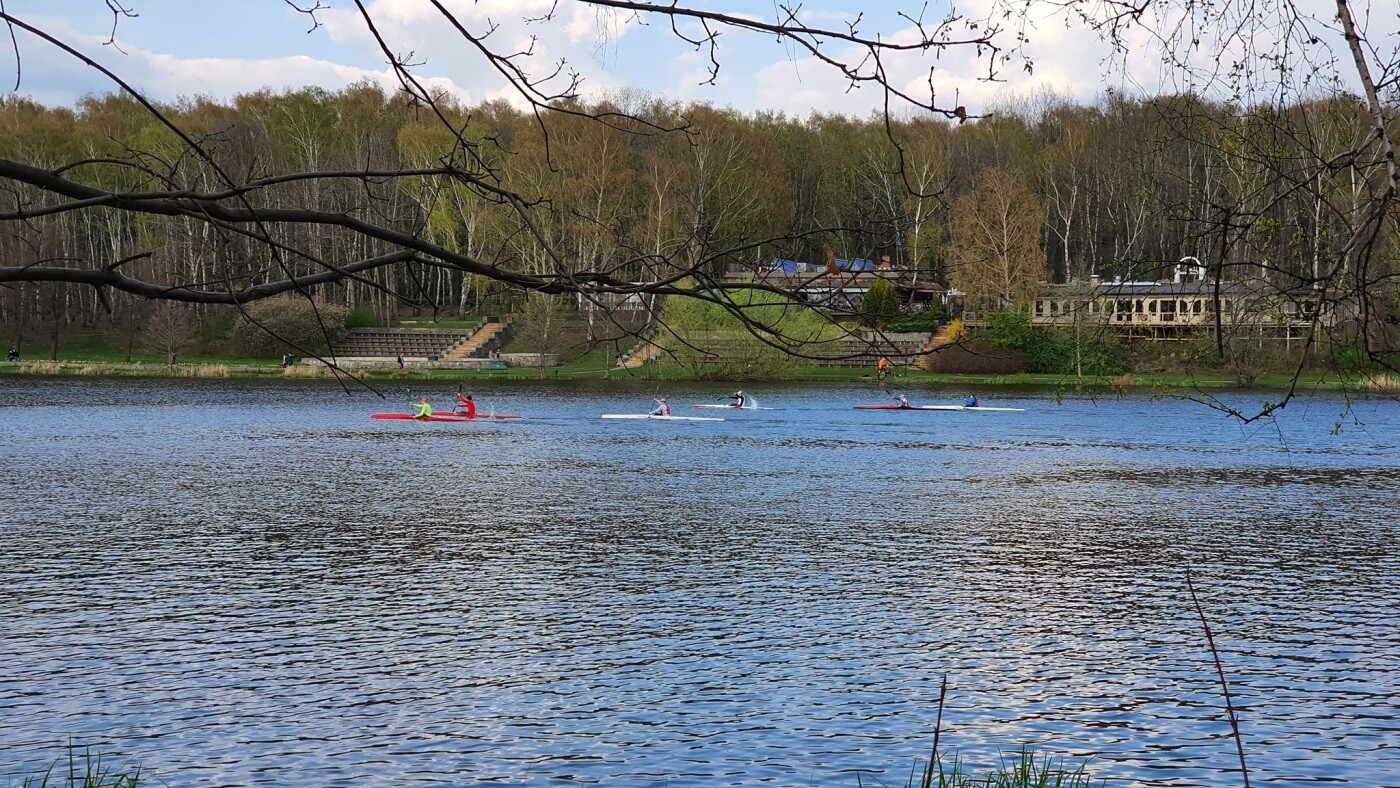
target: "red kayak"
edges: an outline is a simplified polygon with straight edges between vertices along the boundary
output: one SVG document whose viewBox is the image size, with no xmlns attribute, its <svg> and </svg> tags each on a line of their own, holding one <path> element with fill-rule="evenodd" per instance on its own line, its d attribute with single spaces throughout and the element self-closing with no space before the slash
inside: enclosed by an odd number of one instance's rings
<svg viewBox="0 0 1400 788">
<path fill-rule="evenodd" d="M 479 413 L 474 415 L 469 415 L 462 413 L 437 413 L 424 417 L 418 417 L 405 413 L 376 413 L 371 415 L 371 419 L 382 420 L 405 420 L 439 422 L 468 422 L 480 420 L 506 420 L 521 419 L 522 417 L 518 415 L 488 414 Z"/>
</svg>

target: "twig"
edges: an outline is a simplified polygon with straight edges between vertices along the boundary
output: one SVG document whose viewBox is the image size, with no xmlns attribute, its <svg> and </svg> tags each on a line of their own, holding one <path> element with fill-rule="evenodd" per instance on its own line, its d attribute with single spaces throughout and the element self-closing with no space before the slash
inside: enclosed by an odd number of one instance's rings
<svg viewBox="0 0 1400 788">
<path fill-rule="evenodd" d="M 1222 663 L 1209 625 L 1193 584 L 1189 566 L 1186 575 L 1188 589 L 1203 627 L 1223 692 L 1229 722 L 1237 745 L 1244 787 L 1249 788 L 1249 781 L 1243 744 L 1238 722 L 1227 680 L 1224 674 Z"/>
<path fill-rule="evenodd" d="M 930 788 L 932 779 L 938 760 L 939 741 L 941 732 L 941 722 L 944 706 L 947 682 L 945 673 L 942 679 L 938 704 L 938 708 L 932 750 L 929 765 L 924 777 L 922 788 Z"/>
</svg>

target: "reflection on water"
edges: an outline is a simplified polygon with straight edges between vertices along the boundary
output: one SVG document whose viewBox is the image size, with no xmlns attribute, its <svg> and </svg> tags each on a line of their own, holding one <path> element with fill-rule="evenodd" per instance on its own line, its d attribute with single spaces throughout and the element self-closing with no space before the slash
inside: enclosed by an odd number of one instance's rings
<svg viewBox="0 0 1400 788">
<path fill-rule="evenodd" d="M 1275 427 L 1243 429 L 1196 405 L 1135 399 L 1057 404 L 1045 393 L 998 395 L 1027 414 L 850 411 L 877 391 L 833 387 L 757 391 L 771 411 L 731 414 L 725 423 L 602 422 L 597 415 L 646 408 L 656 386 L 481 387 L 477 402 L 530 417 L 521 423 L 447 425 L 369 421 L 385 402 L 313 384 L 0 380 L 0 584 L 6 595 L 0 641 L 0 772 L 12 779 L 44 765 L 69 737 L 137 757 L 153 775 L 173 784 L 516 783 L 856 785 L 857 774 L 899 786 L 931 743 L 940 680 L 950 682 L 942 740 L 979 766 L 994 763 L 999 746 L 1094 758 L 1092 772 L 1126 786 L 1240 785 L 1214 670 L 1183 582 L 1191 565 L 1239 704 L 1253 779 L 1262 784 L 1400 785 L 1400 640 L 1394 491 L 1400 478 L 1400 405 L 1365 401 L 1340 435 L 1331 434 L 1341 402 L 1296 402 Z M 673 386 L 672 401 L 714 401 L 715 389 Z M 929 389 L 912 400 L 953 401 L 957 393 Z M 385 392 L 393 404 L 421 394 L 406 387 Z"/>
</svg>

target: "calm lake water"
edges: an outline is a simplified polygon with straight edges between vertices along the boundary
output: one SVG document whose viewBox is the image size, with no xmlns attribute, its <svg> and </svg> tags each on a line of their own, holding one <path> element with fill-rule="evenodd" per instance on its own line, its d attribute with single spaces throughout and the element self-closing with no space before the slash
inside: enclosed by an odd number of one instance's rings
<svg viewBox="0 0 1400 788">
<path fill-rule="evenodd" d="M 451 385 L 384 387 L 385 399 L 310 383 L 0 379 L 0 782 L 43 769 L 71 737 L 170 785 L 505 784 L 900 786 L 932 743 L 941 680 L 948 684 L 941 743 L 983 769 L 1017 746 L 1080 759 L 1116 786 L 1241 786 L 1213 664 L 1185 583 L 1188 565 L 1222 652 L 1256 785 L 1400 786 L 1400 404 L 1361 400 L 1347 416 L 1339 397 L 1294 402 L 1276 422 L 1243 427 L 1198 404 L 1135 397 L 1057 402 L 1051 391 L 984 391 L 988 404 L 1026 407 L 1027 413 L 862 412 L 850 405 L 887 399 L 869 386 L 758 387 L 770 410 L 730 415 L 724 423 L 612 422 L 597 416 L 646 410 L 657 384 L 495 384 L 474 390 L 483 408 L 526 415 L 525 422 L 456 424 L 370 421 L 424 393 L 446 406 Z M 673 403 L 716 402 L 723 385 L 666 386 Z M 956 390 L 907 389 L 915 403 L 956 403 Z"/>
</svg>

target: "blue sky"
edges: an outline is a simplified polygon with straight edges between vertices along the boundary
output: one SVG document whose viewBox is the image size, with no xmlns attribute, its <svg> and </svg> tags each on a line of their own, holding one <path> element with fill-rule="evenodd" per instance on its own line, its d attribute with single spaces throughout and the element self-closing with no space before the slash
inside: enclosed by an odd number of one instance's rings
<svg viewBox="0 0 1400 788">
<path fill-rule="evenodd" d="M 6 0 L 5 10 L 64 39 L 162 102 L 196 94 L 222 98 L 267 87 L 278 90 L 315 84 L 333 90 L 367 77 L 391 86 L 395 83 L 350 0 L 327 0 L 320 28 L 308 33 L 309 20 L 278 0 L 122 0 L 139 15 L 118 20 L 115 46 L 103 45 L 112 31 L 112 15 L 103 0 Z M 491 22 L 501 25 L 492 38 L 501 49 L 523 48 L 534 34 L 539 55 L 531 61 L 536 72 L 548 71 L 560 57 L 583 74 L 588 90 L 634 88 L 676 99 L 704 101 L 745 110 L 777 109 L 799 117 L 817 111 L 865 115 L 880 105 L 873 89 L 850 91 L 838 74 L 764 35 L 727 32 L 722 40 L 722 67 L 717 85 L 703 85 L 708 57 L 677 40 L 663 20 L 639 27 L 621 13 L 601 12 L 562 0 L 553 22 L 526 23 L 554 5 L 554 0 L 446 0 L 470 30 L 481 34 Z M 1005 67 L 1006 82 L 985 81 L 986 63 L 964 48 L 936 59 L 926 54 L 889 64 L 895 82 L 917 88 L 932 66 L 941 104 L 965 104 L 973 111 L 993 105 L 1009 92 L 1025 96 L 1046 88 L 1079 101 L 1091 101 L 1109 87 L 1150 92 L 1167 89 L 1145 38 L 1136 44 L 1145 56 L 1130 58 L 1128 74 L 1109 71 L 1104 61 L 1110 52 L 1093 33 L 1044 17 L 1030 31 L 1034 73 L 1026 73 L 1018 63 Z M 469 103 L 511 94 L 424 0 L 365 0 L 395 52 L 412 52 L 435 87 L 452 91 Z M 70 105 L 85 93 L 112 89 L 101 75 L 21 31 L 17 33 L 22 74 L 19 92 L 50 105 Z M 887 0 L 808 0 L 801 5 L 808 23 L 840 26 L 862 12 L 862 32 L 893 36 L 909 35 L 907 22 L 895 16 L 896 4 Z M 715 9 L 773 19 L 775 0 L 698 0 Z M 8 91 L 14 86 L 14 53 L 0 54 L 0 80 Z M 986 12 L 993 0 L 973 0 L 960 9 L 971 16 Z M 931 2 L 928 17 L 941 13 Z M 897 4 L 918 9 L 919 1 Z"/>
</svg>

